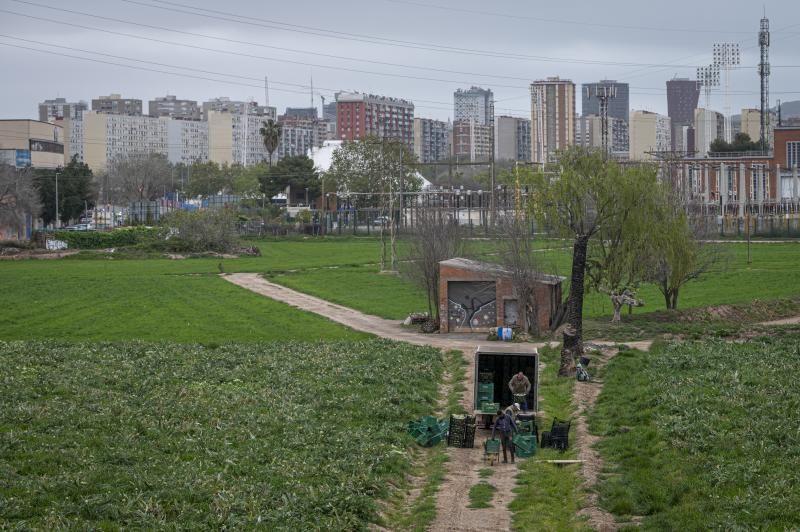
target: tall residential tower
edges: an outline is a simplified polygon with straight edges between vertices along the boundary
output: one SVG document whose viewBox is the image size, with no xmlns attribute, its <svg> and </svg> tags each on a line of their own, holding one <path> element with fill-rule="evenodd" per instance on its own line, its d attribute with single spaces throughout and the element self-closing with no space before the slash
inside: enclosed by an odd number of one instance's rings
<svg viewBox="0 0 800 532">
<path fill-rule="evenodd" d="M 554 159 L 557 152 L 575 144 L 575 127 L 576 115 L 575 84 L 570 80 L 561 79 L 557 77 L 550 77 L 544 80 L 535 81 L 530 85 L 532 117 L 531 124 L 531 133 L 532 159 L 534 163 L 544 164 Z"/>
</svg>

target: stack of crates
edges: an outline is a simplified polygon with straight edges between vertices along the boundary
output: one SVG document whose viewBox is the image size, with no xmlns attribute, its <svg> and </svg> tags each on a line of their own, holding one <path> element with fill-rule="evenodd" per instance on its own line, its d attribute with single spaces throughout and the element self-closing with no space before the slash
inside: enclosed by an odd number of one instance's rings
<svg viewBox="0 0 800 532">
<path fill-rule="evenodd" d="M 499 406 L 494 401 L 494 383 L 490 382 L 478 382 L 478 399 L 477 403 L 482 412 L 492 411 L 495 412 Z"/>
<path fill-rule="evenodd" d="M 472 448 L 474 445 L 475 429 L 475 416 L 467 416 L 451 415 L 450 419 L 448 436 L 447 440 L 448 446 L 462 448 Z"/>
<path fill-rule="evenodd" d="M 424 447 L 430 447 L 441 442 L 448 430 L 448 421 L 438 421 L 435 417 L 429 416 L 425 416 L 417 421 L 410 421 L 407 428 L 408 433 L 416 440 L 418 444 Z"/>
<path fill-rule="evenodd" d="M 538 427 L 534 413 L 519 413 L 516 421 L 518 432 L 523 435 L 533 435 L 538 441 Z"/>
</svg>

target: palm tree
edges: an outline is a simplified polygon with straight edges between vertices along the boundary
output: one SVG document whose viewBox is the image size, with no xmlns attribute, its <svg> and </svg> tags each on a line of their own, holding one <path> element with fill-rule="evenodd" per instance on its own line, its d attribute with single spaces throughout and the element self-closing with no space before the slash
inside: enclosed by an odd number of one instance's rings
<svg viewBox="0 0 800 532">
<path fill-rule="evenodd" d="M 272 155 L 278 146 L 282 131 L 282 125 L 271 119 L 261 123 L 263 124 L 259 131 L 262 137 L 264 145 L 269 155 L 269 166 L 272 167 Z"/>
</svg>

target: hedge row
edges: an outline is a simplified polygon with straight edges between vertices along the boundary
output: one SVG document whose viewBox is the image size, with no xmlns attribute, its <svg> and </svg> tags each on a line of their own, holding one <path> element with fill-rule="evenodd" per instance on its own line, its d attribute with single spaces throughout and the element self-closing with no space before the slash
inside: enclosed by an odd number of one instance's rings
<svg viewBox="0 0 800 532">
<path fill-rule="evenodd" d="M 69 248 L 88 249 L 102 249 L 137 245 L 144 242 L 157 240 L 163 237 L 164 229 L 135 226 L 113 230 L 109 232 L 87 231 L 56 231 L 53 238 L 66 242 Z"/>
</svg>

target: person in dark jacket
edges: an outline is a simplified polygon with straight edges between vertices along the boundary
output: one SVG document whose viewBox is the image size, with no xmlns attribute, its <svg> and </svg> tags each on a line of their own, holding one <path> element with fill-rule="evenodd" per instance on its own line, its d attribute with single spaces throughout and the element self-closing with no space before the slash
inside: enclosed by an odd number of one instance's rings
<svg viewBox="0 0 800 532">
<path fill-rule="evenodd" d="M 508 462 L 507 455 L 507 451 L 510 447 L 511 461 L 513 464 L 515 460 L 514 447 L 512 439 L 513 434 L 517 429 L 513 417 L 512 417 L 501 410 L 498 410 L 496 421 L 492 429 L 492 438 L 494 438 L 496 431 L 500 432 L 504 463 Z"/>
</svg>

